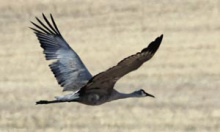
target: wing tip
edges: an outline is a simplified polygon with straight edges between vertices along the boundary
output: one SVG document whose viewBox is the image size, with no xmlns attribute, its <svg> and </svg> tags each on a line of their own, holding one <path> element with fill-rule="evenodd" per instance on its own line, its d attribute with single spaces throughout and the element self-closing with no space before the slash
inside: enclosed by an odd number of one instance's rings
<svg viewBox="0 0 220 132">
<path fill-rule="evenodd" d="M 160 41 L 160 44 L 162 40 L 164 35 L 162 33 L 157 39 L 161 40 Z"/>
<path fill-rule="evenodd" d="M 161 43 L 163 38 L 163 34 L 162 34 L 158 37 L 148 45 L 148 47 L 143 49 L 141 52 L 148 52 L 155 53 L 159 47 Z"/>
<path fill-rule="evenodd" d="M 57 35 L 61 36 L 61 35 L 57 27 L 53 18 L 52 14 L 50 13 L 52 24 L 53 22 L 53 27 L 51 24 L 47 19 L 47 18 L 43 12 L 42 11 L 42 15 L 46 23 L 46 25 L 37 17 L 34 18 L 39 22 L 39 24 L 33 23 L 35 22 L 30 21 L 35 27 L 38 31 L 38 32 L 48 34 Z M 34 29 L 32 28 L 31 28 L 32 30 Z"/>
</svg>

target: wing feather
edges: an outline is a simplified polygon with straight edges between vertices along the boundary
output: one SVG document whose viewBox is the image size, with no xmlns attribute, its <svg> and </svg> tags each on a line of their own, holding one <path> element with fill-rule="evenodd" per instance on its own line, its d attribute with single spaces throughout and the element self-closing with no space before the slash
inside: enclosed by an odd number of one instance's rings
<svg viewBox="0 0 220 132">
<path fill-rule="evenodd" d="M 117 81 L 122 77 L 130 72 L 135 70 L 139 68 L 142 64 L 152 58 L 155 53 L 159 47 L 161 43 L 163 36 L 162 34 L 161 36 L 157 37 L 154 41 L 150 43 L 148 47 L 143 49 L 142 51 L 128 57 L 119 62 L 117 65 L 107 70 L 96 75 L 93 78 L 92 77 L 84 88 L 86 89 L 97 88 L 106 88 L 111 90 Z"/>
<path fill-rule="evenodd" d="M 43 52 L 45 55 L 46 60 L 53 60 L 55 59 L 56 61 L 49 65 L 49 66 L 57 80 L 59 84 L 63 87 L 63 91 L 76 91 L 78 90 L 85 85 L 92 76 L 87 69 L 75 51 L 73 51 L 71 47 L 68 44 L 63 38 L 58 29 L 52 15 L 50 14 L 52 25 L 47 19 L 44 14 L 42 14 L 46 24 L 44 24 L 41 20 L 36 17 L 36 18 L 39 23 L 39 25 L 35 24 L 36 23 L 30 22 L 36 27 L 34 28 L 31 27 L 32 31 L 33 29 L 43 49 Z"/>
</svg>

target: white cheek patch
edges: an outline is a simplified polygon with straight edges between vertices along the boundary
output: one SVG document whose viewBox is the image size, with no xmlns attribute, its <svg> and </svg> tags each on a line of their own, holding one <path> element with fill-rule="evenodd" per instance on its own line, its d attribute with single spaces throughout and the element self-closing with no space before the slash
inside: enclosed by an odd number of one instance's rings
<svg viewBox="0 0 220 132">
<path fill-rule="evenodd" d="M 141 92 L 141 96 L 146 96 L 146 95 L 142 90 Z"/>
</svg>

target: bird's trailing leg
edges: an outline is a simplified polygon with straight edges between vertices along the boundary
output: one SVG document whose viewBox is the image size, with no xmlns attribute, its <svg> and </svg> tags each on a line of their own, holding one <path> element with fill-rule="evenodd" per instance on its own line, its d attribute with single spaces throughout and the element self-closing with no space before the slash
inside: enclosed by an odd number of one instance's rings
<svg viewBox="0 0 220 132">
<path fill-rule="evenodd" d="M 45 104 L 58 103 L 67 102 L 71 102 L 75 100 L 64 101 L 62 100 L 50 100 L 52 101 L 44 100 L 39 100 L 41 101 L 37 101 L 36 104 L 36 105 L 41 104 Z"/>
<path fill-rule="evenodd" d="M 36 104 L 36 105 L 40 104 L 44 104 L 57 103 L 61 103 L 61 101 L 57 100 L 48 101 L 46 100 L 39 100 L 41 101 L 37 101 Z M 63 102 L 63 101 L 62 100 L 62 102 Z"/>
<path fill-rule="evenodd" d="M 36 105 L 41 104 L 46 104 L 55 103 L 70 102 L 74 102 L 78 100 L 79 96 L 79 94 L 77 93 L 71 93 L 66 95 L 60 96 L 56 96 L 56 98 L 55 96 L 56 100 L 50 100 L 52 101 L 45 100 L 41 100 L 36 102 Z"/>
</svg>

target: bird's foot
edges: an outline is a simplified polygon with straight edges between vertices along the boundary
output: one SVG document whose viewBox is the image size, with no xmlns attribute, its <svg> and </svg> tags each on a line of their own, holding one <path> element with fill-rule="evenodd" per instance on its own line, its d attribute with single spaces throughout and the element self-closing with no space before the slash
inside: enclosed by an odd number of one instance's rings
<svg viewBox="0 0 220 132">
<path fill-rule="evenodd" d="M 41 101 L 37 101 L 36 104 L 36 105 L 41 104 L 48 104 L 48 101 L 46 100 L 39 100 Z"/>
</svg>

